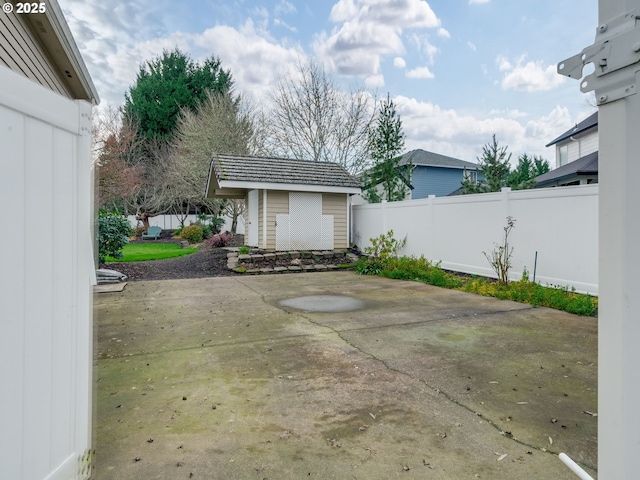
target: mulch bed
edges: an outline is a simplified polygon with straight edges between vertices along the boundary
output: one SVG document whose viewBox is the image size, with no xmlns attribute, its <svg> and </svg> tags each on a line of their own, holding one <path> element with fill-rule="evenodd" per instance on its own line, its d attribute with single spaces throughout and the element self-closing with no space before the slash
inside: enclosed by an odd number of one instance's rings
<svg viewBox="0 0 640 480">
<path fill-rule="evenodd" d="M 238 275 L 227 268 L 227 255 L 229 251 L 223 248 L 212 249 L 204 247 L 200 247 L 197 252 L 179 257 L 161 260 L 134 262 L 112 262 L 100 265 L 100 268 L 112 269 L 127 275 L 129 281 L 180 279 L 199 278 Z M 163 231 L 159 240 L 145 240 L 137 239 L 130 243 L 180 243 L 181 239 L 172 238 L 172 231 Z M 235 235 L 228 246 L 236 247 L 244 245 L 244 235 Z"/>
</svg>

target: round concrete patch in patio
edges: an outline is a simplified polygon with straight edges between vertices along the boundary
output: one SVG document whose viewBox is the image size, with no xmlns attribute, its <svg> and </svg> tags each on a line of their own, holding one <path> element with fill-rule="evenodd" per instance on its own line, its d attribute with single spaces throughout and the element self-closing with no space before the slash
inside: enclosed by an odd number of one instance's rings
<svg viewBox="0 0 640 480">
<path fill-rule="evenodd" d="M 364 302 L 353 297 L 337 295 L 310 295 L 282 300 L 277 304 L 281 306 L 311 312 L 323 312 L 332 313 L 352 311 L 364 308 Z"/>
</svg>

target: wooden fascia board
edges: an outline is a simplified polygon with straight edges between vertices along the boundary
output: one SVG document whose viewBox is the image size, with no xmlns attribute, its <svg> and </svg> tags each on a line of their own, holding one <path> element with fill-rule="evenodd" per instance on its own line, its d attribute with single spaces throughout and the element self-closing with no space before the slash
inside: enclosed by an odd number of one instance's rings
<svg viewBox="0 0 640 480">
<path fill-rule="evenodd" d="M 257 182 L 235 181 L 224 180 L 214 182 L 218 184 L 220 189 L 235 189 L 254 190 L 252 189 L 265 190 L 294 191 L 328 193 L 345 193 L 354 194 L 361 193 L 361 188 L 357 187 L 331 186 L 307 184 L 292 184 L 265 182 Z"/>
<path fill-rule="evenodd" d="M 58 70 L 61 78 L 67 85 L 75 98 L 89 101 L 95 105 L 99 104 L 99 96 L 62 12 L 56 0 L 52 0 L 46 3 L 46 13 L 33 13 L 25 16 L 34 35 L 44 47 Z M 70 72 L 71 78 L 65 72 Z"/>
</svg>

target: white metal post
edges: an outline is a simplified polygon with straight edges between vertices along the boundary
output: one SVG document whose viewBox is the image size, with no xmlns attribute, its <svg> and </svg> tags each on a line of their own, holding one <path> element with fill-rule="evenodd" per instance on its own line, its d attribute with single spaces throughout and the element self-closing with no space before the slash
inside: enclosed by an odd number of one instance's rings
<svg viewBox="0 0 640 480">
<path fill-rule="evenodd" d="M 560 63 L 557 71 L 573 78 L 581 78 L 584 64 L 594 63 L 595 72 L 582 80 L 581 89 L 585 91 L 595 90 L 599 111 L 599 293 L 598 458 L 598 478 L 622 480 L 638 478 L 638 466 L 640 460 L 640 326 L 640 188 L 637 184 L 640 179 L 640 90 L 640 0 L 599 0 L 599 24 L 596 31 L 596 42 L 581 53 Z"/>
</svg>

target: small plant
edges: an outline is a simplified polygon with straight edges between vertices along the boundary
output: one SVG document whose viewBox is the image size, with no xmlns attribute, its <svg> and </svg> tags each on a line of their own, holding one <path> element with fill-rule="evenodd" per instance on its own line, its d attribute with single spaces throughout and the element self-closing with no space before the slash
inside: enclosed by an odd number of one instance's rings
<svg viewBox="0 0 640 480">
<path fill-rule="evenodd" d="M 222 232 L 213 235 L 206 240 L 203 245 L 208 248 L 219 248 L 224 247 L 230 242 L 233 237 L 232 233 L 226 232 Z"/>
<path fill-rule="evenodd" d="M 400 241 L 394 238 L 394 230 L 390 230 L 385 234 L 381 234 L 378 238 L 370 238 L 371 246 L 364 248 L 364 253 L 375 258 L 378 258 L 385 261 L 393 257 L 397 257 L 399 250 L 403 248 L 406 245 L 407 237 Z"/>
<path fill-rule="evenodd" d="M 509 270 L 511 267 L 511 259 L 513 252 L 513 247 L 510 248 L 508 241 L 509 234 L 514 227 L 516 220 L 509 216 L 508 215 L 506 227 L 503 227 L 504 233 L 502 245 L 494 244 L 494 249 L 489 253 L 484 251 L 482 252 L 489 262 L 498 277 L 499 282 L 505 286 L 508 282 Z"/>
<path fill-rule="evenodd" d="M 238 248 L 238 253 L 241 254 L 249 254 L 251 250 L 251 248 L 247 246 L 242 246 Z"/>
<path fill-rule="evenodd" d="M 118 213 L 101 210 L 98 214 L 98 251 L 99 263 L 104 263 L 107 256 L 115 258 L 122 258 L 122 248 L 129 242 L 129 238 L 132 233 L 132 229 L 127 219 Z"/>
<path fill-rule="evenodd" d="M 197 243 L 203 240 L 203 230 L 201 226 L 196 224 L 193 224 L 183 228 L 181 232 L 180 237 L 187 241 L 191 243 Z"/>
</svg>

